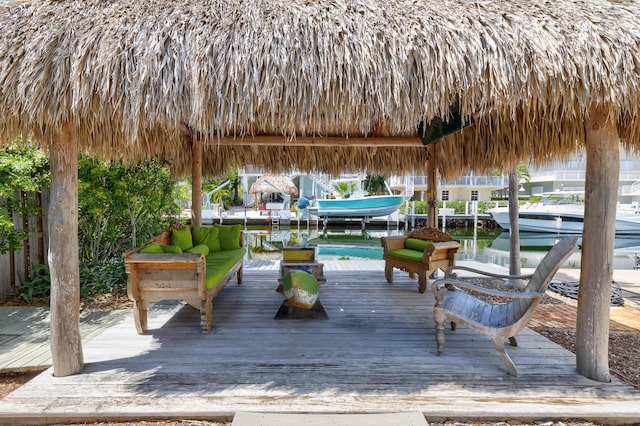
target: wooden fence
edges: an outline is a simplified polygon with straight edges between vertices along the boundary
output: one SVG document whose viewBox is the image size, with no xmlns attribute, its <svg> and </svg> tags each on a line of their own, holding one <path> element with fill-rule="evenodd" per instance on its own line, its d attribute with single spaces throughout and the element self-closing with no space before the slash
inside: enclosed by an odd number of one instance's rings
<svg viewBox="0 0 640 426">
<path fill-rule="evenodd" d="M 16 229 L 21 230 L 27 228 L 33 230 L 28 239 L 24 240 L 21 249 L 4 254 L 0 254 L 0 301 L 4 301 L 13 297 L 16 289 L 19 284 L 33 276 L 33 266 L 39 264 L 46 263 L 46 255 L 48 248 L 48 239 L 47 216 L 49 195 L 47 190 L 40 194 L 28 193 L 27 194 L 17 191 L 14 197 L 27 197 L 36 202 L 44 214 L 30 216 L 13 213 L 13 222 Z"/>
</svg>

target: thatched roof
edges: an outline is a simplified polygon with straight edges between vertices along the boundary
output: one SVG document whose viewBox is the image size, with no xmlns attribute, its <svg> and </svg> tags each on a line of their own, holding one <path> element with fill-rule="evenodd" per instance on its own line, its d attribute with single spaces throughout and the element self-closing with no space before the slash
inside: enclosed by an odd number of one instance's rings
<svg viewBox="0 0 640 426">
<path fill-rule="evenodd" d="M 426 155 L 424 147 L 346 147 L 289 147 L 286 142 L 305 137 L 355 137 L 414 136 L 417 123 L 444 115 L 457 97 L 464 117 L 473 117 L 476 125 L 438 143 L 441 173 L 448 177 L 472 167 L 480 171 L 506 167 L 519 160 L 548 161 L 580 149 L 584 115 L 592 103 L 607 103 L 627 149 L 640 148 L 640 4 L 636 1 L 511 1 L 317 0 L 193 0 L 33 1 L 0 4 L 0 145 L 23 133 L 45 145 L 54 132 L 70 120 L 76 124 L 80 148 L 102 158 L 140 159 L 159 156 L 172 161 L 177 174 L 190 170 L 192 138 L 205 142 L 205 173 L 217 174 L 234 165 L 253 164 L 279 173 L 294 168 L 339 173 L 342 169 L 387 172 L 423 170 Z M 241 145 L 260 135 L 280 136 L 280 142 L 269 146 Z"/>
<path fill-rule="evenodd" d="M 286 194 L 295 195 L 298 193 L 297 187 L 292 180 L 288 176 L 282 175 L 267 174 L 260 177 L 251 185 L 250 192 L 251 194 L 276 193 L 281 192 Z"/>
</svg>

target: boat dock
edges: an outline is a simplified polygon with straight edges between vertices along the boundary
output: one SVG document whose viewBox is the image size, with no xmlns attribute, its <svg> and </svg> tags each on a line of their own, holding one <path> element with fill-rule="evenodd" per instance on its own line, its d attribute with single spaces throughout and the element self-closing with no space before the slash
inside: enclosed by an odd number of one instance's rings
<svg viewBox="0 0 640 426">
<path fill-rule="evenodd" d="M 203 224 L 221 223 L 228 224 L 240 224 L 248 226 L 263 226 L 267 227 L 280 226 L 321 229 L 323 225 L 323 219 L 312 215 L 307 218 L 302 218 L 298 215 L 294 215 L 284 218 L 276 211 L 262 210 L 236 209 L 211 218 L 203 218 Z M 426 225 L 427 214 L 419 214 L 405 215 L 397 212 L 391 215 L 371 218 L 366 221 L 365 227 L 383 228 L 387 227 L 412 229 Z M 438 223 L 439 227 L 443 226 L 443 220 L 445 227 L 449 226 L 459 228 L 473 228 L 476 223 L 482 228 L 497 228 L 497 224 L 489 214 L 451 214 L 451 215 L 438 215 Z M 343 228 L 349 228 L 362 227 L 363 218 L 351 217 L 330 217 L 327 222 L 330 227 Z"/>
</svg>

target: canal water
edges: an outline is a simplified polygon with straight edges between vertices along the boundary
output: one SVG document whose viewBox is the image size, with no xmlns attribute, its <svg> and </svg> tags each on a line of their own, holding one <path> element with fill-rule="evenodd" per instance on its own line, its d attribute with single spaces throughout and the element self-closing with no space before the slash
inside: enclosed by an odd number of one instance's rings
<svg viewBox="0 0 640 426">
<path fill-rule="evenodd" d="M 316 247 L 318 260 L 355 259 L 382 259 L 381 237 L 406 234 L 403 229 L 382 229 L 340 228 L 324 230 L 313 228 L 280 227 L 276 229 L 245 229 L 245 247 L 247 247 L 247 258 L 253 259 L 274 260 L 279 259 L 283 246 L 306 245 Z M 509 233 L 499 231 L 480 231 L 447 229 L 448 233 L 461 242 L 461 247 L 457 255 L 457 260 L 472 260 L 508 267 L 509 261 Z M 563 236 L 556 234 L 520 233 L 521 249 L 521 268 L 535 268 L 544 256 Z M 614 269 L 634 269 L 634 255 L 640 256 L 640 238 L 620 238 L 616 238 L 614 250 Z M 581 253 L 580 249 L 565 263 L 564 268 L 580 268 Z"/>
</svg>

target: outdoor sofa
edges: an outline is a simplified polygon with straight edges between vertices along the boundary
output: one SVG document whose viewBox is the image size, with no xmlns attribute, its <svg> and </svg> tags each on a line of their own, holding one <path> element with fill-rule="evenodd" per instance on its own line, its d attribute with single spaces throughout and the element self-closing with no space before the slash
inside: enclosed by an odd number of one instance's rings
<svg viewBox="0 0 640 426">
<path fill-rule="evenodd" d="M 125 266 L 128 277 L 127 287 L 129 299 L 134 302 L 134 315 L 136 330 L 141 334 L 147 330 L 147 310 L 157 302 L 176 299 L 184 301 L 200 311 L 202 332 L 210 332 L 212 323 L 213 300 L 231 279 L 235 274 L 239 285 L 242 280 L 243 259 L 245 254 L 242 241 L 242 225 L 224 225 L 216 224 L 212 226 L 196 226 L 190 227 L 175 225 L 160 235 L 151 239 L 144 247 L 134 249 L 124 254 Z"/>
</svg>

